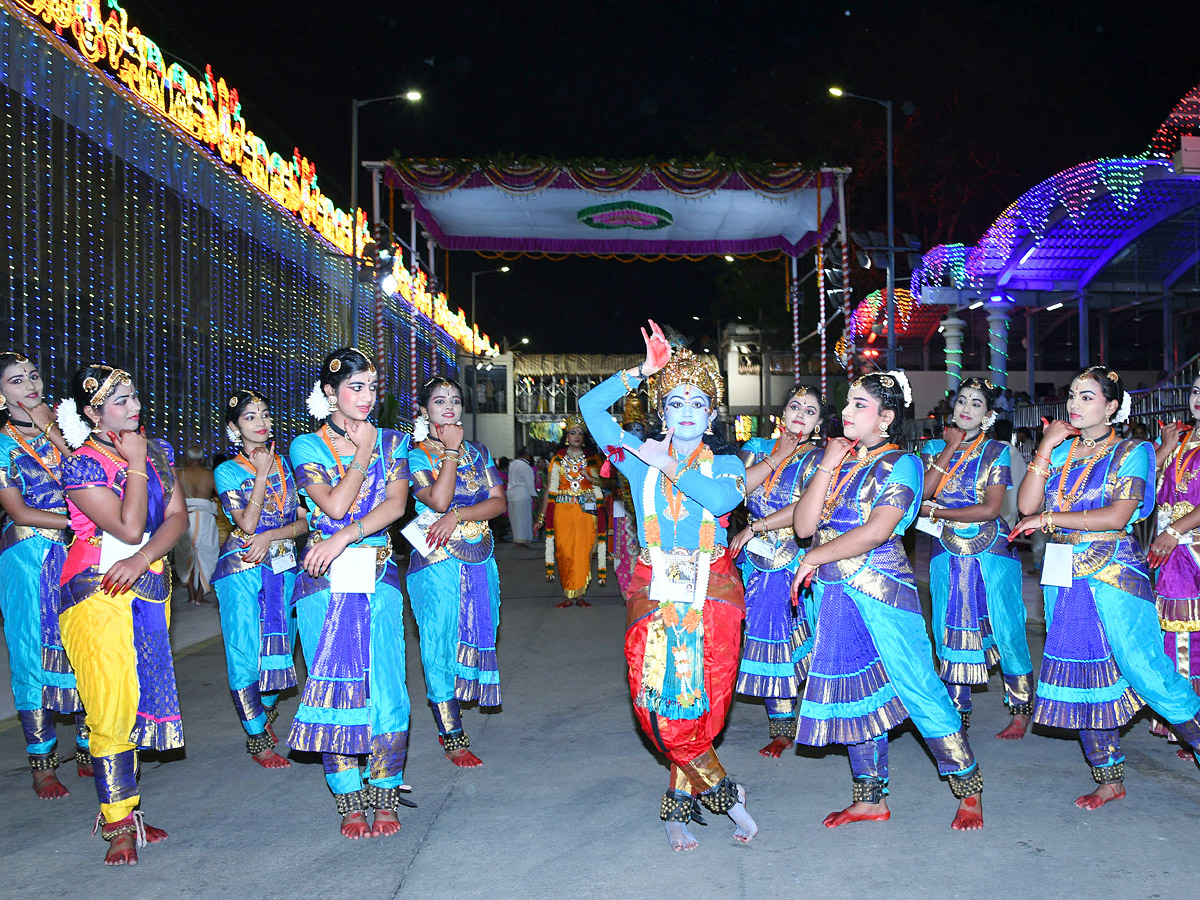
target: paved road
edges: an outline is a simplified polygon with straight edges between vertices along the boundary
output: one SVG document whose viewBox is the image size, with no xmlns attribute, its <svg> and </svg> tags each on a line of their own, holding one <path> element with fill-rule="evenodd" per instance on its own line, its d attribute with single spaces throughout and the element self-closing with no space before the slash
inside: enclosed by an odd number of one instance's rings
<svg viewBox="0 0 1200 900">
<path fill-rule="evenodd" d="M 178 652 L 177 666 L 187 743 L 186 758 L 143 764 L 143 807 L 150 821 L 171 831 L 169 842 L 145 849 L 136 870 L 104 870 L 101 841 L 86 839 L 97 806 L 91 783 L 66 775 L 71 797 L 54 803 L 38 802 L 31 791 L 16 720 L 0 722 L 0 846 L 4 847 L 3 897 L 189 898 L 428 897 L 755 897 L 797 890 L 826 897 L 980 896 L 1001 893 L 1009 886 L 1046 896 L 1165 897 L 1190 893 L 1200 800 L 1200 774 L 1136 721 L 1126 736 L 1128 798 L 1089 815 L 1071 805 L 1091 782 L 1077 742 L 1042 732 L 1014 744 L 992 739 L 1005 722 L 998 677 L 977 701 L 972 734 L 987 779 L 985 831 L 967 835 L 949 831 L 954 801 L 914 732 L 902 728 L 892 738 L 892 821 L 826 830 L 820 823 L 825 814 L 848 803 L 849 777 L 844 751 L 805 751 L 768 761 L 756 755 L 766 736 L 762 706 L 736 701 L 719 751 L 728 769 L 745 784 L 762 833 L 748 848 L 733 844 L 728 820 L 698 830 L 701 847 L 688 855 L 669 852 L 656 811 L 668 774 L 642 741 L 630 710 L 621 651 L 624 611 L 616 586 L 592 590 L 593 609 L 552 609 L 554 593 L 541 577 L 540 550 L 516 551 L 506 545 L 499 550 L 504 597 L 500 658 L 505 704 L 501 714 L 467 713 L 466 724 L 485 768 L 457 771 L 440 755 L 431 714 L 422 702 L 415 703 L 407 778 L 420 809 L 402 811 L 403 829 L 391 839 L 348 842 L 337 834 L 337 819 L 316 758 L 303 757 L 289 770 L 268 773 L 249 762 L 226 688 L 222 645 L 213 637 Z M 409 686 L 419 700 L 424 691 L 412 622 L 407 641 Z M 283 731 L 298 703 L 294 694 L 281 703 Z"/>
</svg>

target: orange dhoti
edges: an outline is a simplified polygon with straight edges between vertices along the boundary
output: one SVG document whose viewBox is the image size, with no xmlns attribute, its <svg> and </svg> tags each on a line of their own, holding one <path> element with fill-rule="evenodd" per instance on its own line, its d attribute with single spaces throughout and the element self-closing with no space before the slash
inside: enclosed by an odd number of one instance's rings
<svg viewBox="0 0 1200 900">
<path fill-rule="evenodd" d="M 726 552 L 712 564 L 703 611 L 703 690 L 709 708 L 697 718 L 673 718 L 656 711 L 644 702 L 644 675 L 648 635 L 659 605 L 649 599 L 651 567 L 639 560 L 629 583 L 627 608 L 628 622 L 625 643 L 625 653 L 629 668 L 629 682 L 636 716 L 646 736 L 671 762 L 671 788 L 699 795 L 716 787 L 726 774 L 711 744 L 723 728 L 732 698 L 739 661 L 742 623 L 745 615 L 743 587 Z"/>
<path fill-rule="evenodd" d="M 591 558 L 596 545 L 597 520 L 594 512 L 585 511 L 578 503 L 556 502 L 554 506 L 553 520 L 555 548 L 555 561 L 564 595 L 567 599 L 577 599 L 585 594 L 591 578 Z"/>
</svg>

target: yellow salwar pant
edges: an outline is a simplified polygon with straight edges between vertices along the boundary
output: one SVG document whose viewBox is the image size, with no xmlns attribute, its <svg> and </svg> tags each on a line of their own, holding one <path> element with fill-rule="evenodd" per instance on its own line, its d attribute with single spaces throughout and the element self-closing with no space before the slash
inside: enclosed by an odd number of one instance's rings
<svg viewBox="0 0 1200 900">
<path fill-rule="evenodd" d="M 591 578 L 591 559 L 596 543 L 596 515 L 586 511 L 577 503 L 556 503 L 554 509 L 555 560 L 561 586 L 565 597 L 569 599 L 575 599 L 585 594 Z"/>
<path fill-rule="evenodd" d="M 132 591 L 110 596 L 101 590 L 61 613 L 60 626 L 64 647 L 76 673 L 79 693 L 87 712 L 86 722 L 91 731 L 91 750 L 99 783 L 105 771 L 117 776 L 112 766 L 105 766 L 105 759 L 132 752 L 135 773 L 137 748 L 130 738 L 137 722 L 140 694 L 133 626 L 132 604 L 135 596 Z M 126 818 L 137 806 L 141 798 L 134 779 L 133 786 L 116 784 L 98 785 L 101 794 L 113 798 L 113 802 L 101 802 L 100 808 L 105 822 L 112 823 Z M 168 627 L 170 620 L 169 589 L 165 611 Z M 155 562 L 156 571 L 161 571 L 161 562 Z"/>
</svg>

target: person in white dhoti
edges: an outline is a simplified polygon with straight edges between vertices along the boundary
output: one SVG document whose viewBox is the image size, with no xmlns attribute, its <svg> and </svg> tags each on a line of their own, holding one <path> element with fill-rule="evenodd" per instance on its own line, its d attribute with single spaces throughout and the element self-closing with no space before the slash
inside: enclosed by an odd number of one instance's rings
<svg viewBox="0 0 1200 900">
<path fill-rule="evenodd" d="M 537 492 L 531 454 L 527 448 L 521 447 L 509 466 L 507 491 L 508 511 L 514 546 L 523 549 L 533 538 L 533 529 L 532 502 L 537 496 Z"/>
<path fill-rule="evenodd" d="M 211 586 L 211 578 L 218 560 L 220 545 L 217 523 L 218 509 L 213 472 L 205 464 L 202 448 L 190 447 L 186 451 L 187 465 L 176 469 L 177 478 L 185 490 L 188 515 L 188 530 L 175 547 L 175 569 L 180 580 L 187 588 L 190 602 L 197 605 L 208 603 L 207 596 Z"/>
</svg>

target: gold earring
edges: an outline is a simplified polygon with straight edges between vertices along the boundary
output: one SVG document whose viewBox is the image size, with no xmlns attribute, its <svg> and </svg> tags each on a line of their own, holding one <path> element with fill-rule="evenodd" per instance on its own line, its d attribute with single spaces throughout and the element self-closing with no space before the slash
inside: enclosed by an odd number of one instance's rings
<svg viewBox="0 0 1200 900">
<path fill-rule="evenodd" d="M 886 423 L 881 422 L 879 426 L 879 431 L 881 435 L 886 436 L 888 435 L 889 429 Z"/>
<path fill-rule="evenodd" d="M 1106 426 L 1111 426 L 1111 417 L 1107 415 L 1105 417 L 1104 423 Z"/>
<path fill-rule="evenodd" d="M 815 440 L 819 438 L 820 432 L 820 424 L 817 424 L 814 428 L 810 436 L 810 440 Z"/>
<path fill-rule="evenodd" d="M 711 419 L 708 424 L 704 433 L 707 435 L 712 435 L 713 433 Z"/>
</svg>

